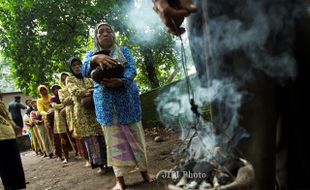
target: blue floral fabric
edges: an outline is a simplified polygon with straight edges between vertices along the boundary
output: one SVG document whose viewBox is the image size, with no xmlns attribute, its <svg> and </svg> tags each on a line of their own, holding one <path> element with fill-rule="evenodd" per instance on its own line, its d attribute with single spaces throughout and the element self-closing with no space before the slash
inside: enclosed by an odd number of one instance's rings
<svg viewBox="0 0 310 190">
<path fill-rule="evenodd" d="M 102 85 L 95 82 L 94 87 L 94 99 L 97 119 L 100 124 L 106 126 L 112 126 L 113 120 L 113 111 L 117 119 L 118 123 L 124 125 L 135 123 L 141 120 L 141 110 L 139 93 L 139 89 L 134 80 L 136 73 L 136 69 L 135 62 L 128 48 L 122 45 L 121 49 L 125 58 L 126 58 L 127 62 L 125 65 L 125 69 L 123 77 L 121 79 L 123 82 L 124 86 L 120 88 L 116 89 L 107 89 Z M 89 77 L 92 70 L 90 63 L 91 58 L 93 55 L 93 51 L 89 51 L 86 55 L 85 60 L 83 64 L 82 73 L 84 77 Z"/>
</svg>

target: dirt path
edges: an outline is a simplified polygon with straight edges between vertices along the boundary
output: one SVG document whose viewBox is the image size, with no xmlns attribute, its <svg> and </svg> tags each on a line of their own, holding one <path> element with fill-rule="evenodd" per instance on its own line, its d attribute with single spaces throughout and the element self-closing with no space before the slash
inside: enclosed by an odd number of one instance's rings
<svg viewBox="0 0 310 190">
<path fill-rule="evenodd" d="M 30 151 L 21 154 L 23 164 L 27 181 L 30 183 L 26 185 L 28 190 L 67 190 L 71 189 L 78 190 L 107 190 L 112 188 L 114 184 L 114 176 L 113 171 L 103 175 L 97 175 L 97 169 L 93 170 L 89 168 L 83 168 L 84 161 L 80 160 L 72 160 L 66 165 L 53 159 L 41 158 L 32 154 L 34 153 Z M 162 169 L 169 169 L 175 165 L 173 158 L 170 155 L 171 150 L 177 145 L 177 136 L 172 133 L 166 134 L 168 133 L 163 134 L 164 140 L 163 142 L 153 142 L 154 134 L 152 131 L 146 134 L 149 167 L 150 173 L 155 174 Z M 143 183 L 138 171 L 129 176 L 124 177 L 128 186 L 125 190 L 161 190 L 166 189 L 161 185 L 156 183 L 152 184 Z M 0 189 L 4 189 L 3 188 L 0 184 Z"/>
</svg>

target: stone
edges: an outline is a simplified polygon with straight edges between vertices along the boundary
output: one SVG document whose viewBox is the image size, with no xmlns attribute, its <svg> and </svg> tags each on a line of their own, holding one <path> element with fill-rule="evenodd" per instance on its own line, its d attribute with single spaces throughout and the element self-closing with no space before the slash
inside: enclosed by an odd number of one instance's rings
<svg viewBox="0 0 310 190">
<path fill-rule="evenodd" d="M 162 142 L 163 140 L 162 136 L 156 136 L 154 139 L 155 142 Z"/>
</svg>

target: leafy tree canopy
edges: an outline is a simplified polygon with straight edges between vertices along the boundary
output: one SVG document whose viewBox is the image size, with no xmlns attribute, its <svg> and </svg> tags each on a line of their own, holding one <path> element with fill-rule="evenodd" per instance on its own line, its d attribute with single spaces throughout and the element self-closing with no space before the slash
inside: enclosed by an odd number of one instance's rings
<svg viewBox="0 0 310 190">
<path fill-rule="evenodd" d="M 0 15 L 0 43 L 4 56 L 10 63 L 12 70 L 12 74 L 16 84 L 22 91 L 35 97 L 38 84 L 50 85 L 57 80 L 55 74 L 63 71 L 68 70 L 66 60 L 72 56 L 84 57 L 85 52 L 93 48 L 92 39 L 90 35 L 90 28 L 104 18 L 113 25 L 117 34 L 120 45 L 127 45 L 132 51 L 137 63 L 138 74 L 137 79 L 142 89 L 147 90 L 157 87 L 167 82 L 173 70 L 177 59 L 173 50 L 174 42 L 173 38 L 168 34 L 162 28 L 154 33 L 154 40 L 146 42 L 136 37 L 137 29 L 134 24 L 130 24 L 130 15 L 127 13 L 134 8 L 133 1 L 121 0 L 15 0 L 1 0 Z"/>
</svg>

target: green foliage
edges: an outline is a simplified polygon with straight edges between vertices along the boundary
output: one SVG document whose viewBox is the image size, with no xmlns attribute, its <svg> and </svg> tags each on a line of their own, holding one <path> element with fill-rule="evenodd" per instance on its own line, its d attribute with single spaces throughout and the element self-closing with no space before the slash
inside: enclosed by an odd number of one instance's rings
<svg viewBox="0 0 310 190">
<path fill-rule="evenodd" d="M 134 54 L 142 53 L 142 56 L 135 56 L 137 59 L 137 64 L 140 71 L 138 74 L 137 79 L 141 85 L 142 82 L 145 86 L 150 88 L 148 89 L 153 89 L 161 86 L 165 84 L 177 65 L 176 54 L 173 48 L 174 44 L 173 38 L 168 34 L 163 31 L 156 36 L 156 42 L 154 43 L 143 45 L 142 43 L 138 43 L 139 51 L 134 51 Z M 132 49 L 135 50 L 137 49 Z"/>
<path fill-rule="evenodd" d="M 97 4 L 103 4 L 103 1 L 63 0 L 26 0 L 22 1 L 4 0 L 0 11 L 1 25 L 1 35 L 0 37 L 5 57 L 11 58 L 11 65 L 13 74 L 17 84 L 25 93 L 32 95 L 36 95 L 36 87 L 40 84 L 44 84 L 48 85 L 55 82 L 55 74 L 68 69 L 66 61 L 70 56 L 80 56 L 86 51 L 89 27 L 100 21 L 104 14 L 108 14 L 104 10 L 108 11 L 110 6 L 114 5 L 115 1 L 104 1 L 105 9 Z"/>
<path fill-rule="evenodd" d="M 13 92 L 18 91 L 15 87 L 14 83 L 12 82 L 14 81 L 12 76 L 10 72 L 10 67 L 9 60 L 5 59 L 3 59 L 3 57 L 0 53 L 0 90 L 2 93 L 9 92 Z"/>
<path fill-rule="evenodd" d="M 89 34 L 90 28 L 104 18 L 112 24 L 118 33 L 119 44 L 128 46 L 132 51 L 137 63 L 138 74 L 137 79 L 140 85 L 144 91 L 165 84 L 173 71 L 176 60 L 176 56 L 173 50 L 174 43 L 174 39 L 162 29 L 162 31 L 156 34 L 154 43 L 150 43 L 138 42 L 134 37 L 135 29 L 128 25 L 127 8 L 133 1 L 121 0 L 24 0 L 1 0 L 0 15 L 0 44 L 4 56 L 10 59 L 10 65 L 12 69 L 12 73 L 16 84 L 23 92 L 33 96 L 37 95 L 36 89 L 39 84 L 51 85 L 57 81 L 56 73 L 68 70 L 66 59 L 72 56 L 77 56 L 82 58 L 87 51 L 93 48 L 93 43 L 92 38 Z"/>
</svg>

